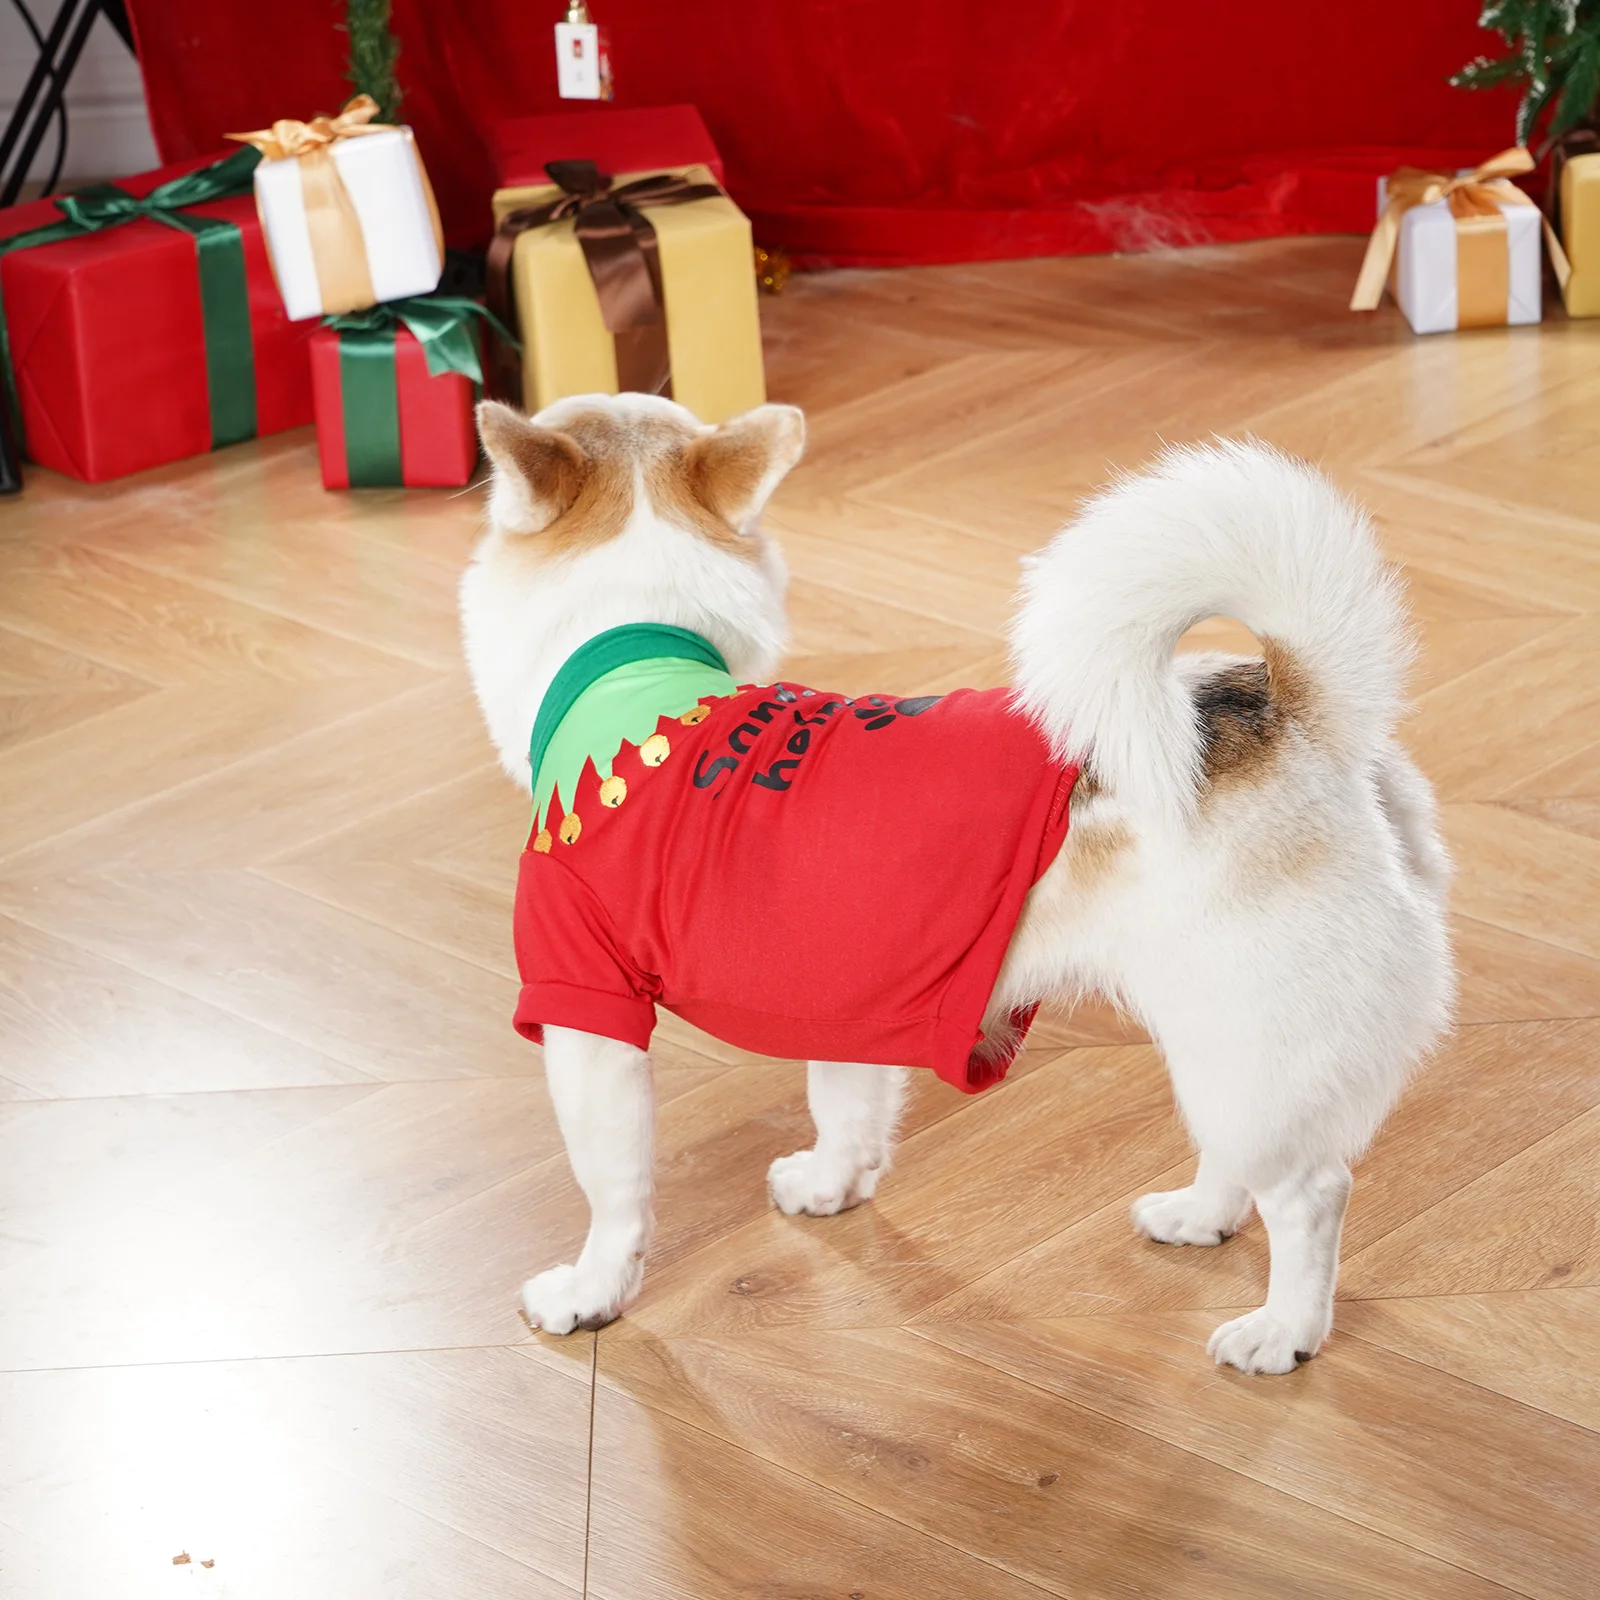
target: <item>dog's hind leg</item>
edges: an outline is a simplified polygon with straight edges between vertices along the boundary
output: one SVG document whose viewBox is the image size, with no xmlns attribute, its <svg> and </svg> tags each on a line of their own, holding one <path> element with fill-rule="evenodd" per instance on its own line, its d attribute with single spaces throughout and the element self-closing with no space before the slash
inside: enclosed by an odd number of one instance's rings
<svg viewBox="0 0 1600 1600">
<path fill-rule="evenodd" d="M 808 1100 L 817 1135 L 815 1147 L 773 1161 L 767 1177 L 774 1204 L 786 1214 L 832 1215 L 873 1197 L 879 1179 L 889 1168 L 894 1137 L 904 1099 L 907 1069 L 857 1063 L 813 1062 L 808 1065 Z"/>
<path fill-rule="evenodd" d="M 1271 1255 L 1265 1305 L 1218 1328 L 1207 1346 L 1215 1361 L 1253 1373 L 1285 1373 L 1317 1353 L 1331 1329 L 1341 1230 L 1352 1179 L 1343 1157 L 1362 1148 L 1387 1078 L 1341 1067 L 1328 1039 L 1308 1032 L 1296 1013 L 1281 1019 L 1271 1013 L 1272 997 L 1235 984 L 1234 1004 L 1225 1014 L 1206 1017 L 1202 1006 L 1170 1007 L 1161 1030 L 1176 1098 L 1201 1157 L 1194 1185 L 1171 1195 L 1148 1196 L 1135 1207 L 1135 1224 L 1150 1235 L 1205 1243 L 1243 1221 L 1252 1202 L 1266 1229 Z M 1297 997 L 1291 1013 L 1309 1009 L 1315 995 L 1284 985 L 1279 992 Z M 1262 1047 L 1265 1033 L 1275 1047 Z"/>
<path fill-rule="evenodd" d="M 1256 1207 L 1267 1229 L 1270 1249 L 1269 1289 L 1265 1305 L 1216 1329 L 1206 1347 L 1215 1360 L 1246 1372 L 1283 1373 L 1316 1354 L 1331 1328 L 1341 1229 L 1351 1186 L 1351 1173 L 1343 1163 L 1328 1161 L 1293 1172 L 1276 1183 L 1253 1192 Z"/>
<path fill-rule="evenodd" d="M 1252 1203 L 1249 1190 L 1226 1174 L 1216 1160 L 1202 1152 L 1193 1182 L 1183 1189 L 1148 1194 L 1133 1203 L 1131 1214 L 1136 1229 L 1154 1241 L 1178 1245 L 1216 1246 L 1236 1232 L 1249 1216 Z"/>
<path fill-rule="evenodd" d="M 547 1081 L 573 1172 L 590 1205 L 591 1217 L 587 1239 L 577 1262 L 548 1270 L 529 1280 L 521 1293 L 530 1323 L 554 1335 L 600 1327 L 614 1319 L 638 1293 L 652 1227 L 654 1100 L 650 1057 L 629 1044 L 568 1029 L 546 1026 L 544 1051 Z"/>
</svg>

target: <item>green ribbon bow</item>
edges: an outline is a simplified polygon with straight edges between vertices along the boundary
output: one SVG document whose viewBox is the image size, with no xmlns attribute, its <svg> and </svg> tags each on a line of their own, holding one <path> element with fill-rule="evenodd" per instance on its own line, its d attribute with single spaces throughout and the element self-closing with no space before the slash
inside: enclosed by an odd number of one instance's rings
<svg viewBox="0 0 1600 1600">
<path fill-rule="evenodd" d="M 165 182 L 141 200 L 112 184 L 95 185 L 55 201 L 64 220 L 0 240 L 0 253 L 75 238 L 144 218 L 191 234 L 195 238 L 206 354 L 212 445 L 213 449 L 256 436 L 255 380 L 248 293 L 241 229 L 225 219 L 185 215 L 185 208 L 250 192 L 260 152 L 247 146 L 205 167 Z M 22 421 L 3 307 L 0 302 L 0 370 L 21 445 Z"/>
<path fill-rule="evenodd" d="M 399 425 L 395 337 L 397 327 L 403 324 L 422 347 L 430 375 L 461 374 L 481 388 L 483 375 L 472 318 L 482 318 L 502 340 L 517 343 L 498 318 L 476 301 L 463 297 L 432 295 L 406 298 L 322 319 L 324 325 L 340 334 L 340 380 L 348 480 L 351 487 L 393 486 L 403 482 Z"/>
</svg>

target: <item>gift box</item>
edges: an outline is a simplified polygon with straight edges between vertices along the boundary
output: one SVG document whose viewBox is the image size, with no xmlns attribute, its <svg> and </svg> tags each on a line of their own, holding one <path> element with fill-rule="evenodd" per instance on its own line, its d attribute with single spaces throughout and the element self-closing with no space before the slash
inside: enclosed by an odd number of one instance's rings
<svg viewBox="0 0 1600 1600">
<path fill-rule="evenodd" d="M 1534 202 L 1509 182 L 1509 175 L 1531 171 L 1534 164 L 1528 151 L 1515 147 L 1468 171 L 1450 175 L 1403 167 L 1378 184 L 1378 218 L 1351 302 L 1351 310 L 1375 309 L 1386 284 L 1415 333 L 1424 334 L 1470 328 L 1538 323 L 1542 313 L 1541 231 L 1549 237 L 1552 259 L 1561 277 L 1566 260 Z"/>
<path fill-rule="evenodd" d="M 591 161 L 549 162 L 550 183 L 497 190 L 493 203 L 497 230 L 489 251 L 488 304 L 518 332 L 525 349 L 521 363 L 497 362 L 494 392 L 533 413 L 567 395 L 628 390 L 669 395 L 708 423 L 717 423 L 764 402 L 765 388 L 749 222 L 703 167 L 609 178 Z"/>
<path fill-rule="evenodd" d="M 0 325 L 5 335 L 0 357 L 28 456 L 42 465 L 83 481 L 99 482 L 311 421 L 312 403 L 306 344 L 312 329 L 289 322 L 274 284 L 250 188 L 255 151 L 237 151 L 220 162 L 183 163 L 69 196 L 0 211 Z"/>
<path fill-rule="evenodd" d="M 325 489 L 388 486 L 457 486 L 470 481 L 479 457 L 473 411 L 482 384 L 479 319 L 495 322 L 480 304 L 459 297 L 433 296 L 391 303 L 328 320 L 311 339 L 310 354 L 321 470 Z"/>
<path fill-rule="evenodd" d="M 280 291 L 290 320 L 302 320 L 366 308 L 377 303 L 426 294 L 437 288 L 444 266 L 443 237 L 435 200 L 409 127 L 374 124 L 377 107 L 368 95 L 352 99 L 337 117 L 318 117 L 307 123 L 284 119 L 265 130 L 229 136 L 254 146 L 263 156 L 254 176 L 255 195 Z"/>
<path fill-rule="evenodd" d="M 1541 218 L 1535 207 L 1496 200 L 1500 227 L 1474 232 L 1480 217 L 1455 217 L 1446 198 L 1411 207 L 1402 216 L 1390 286 L 1395 299 L 1414 332 L 1424 334 L 1486 326 L 1535 324 L 1542 318 Z M 1386 180 L 1379 179 L 1379 212 L 1387 203 Z"/>
<path fill-rule="evenodd" d="M 722 159 L 695 106 L 681 105 L 601 111 L 589 110 L 497 120 L 487 130 L 496 188 L 534 187 L 546 184 L 545 166 L 550 161 L 591 160 L 604 172 L 639 172 L 696 166 L 706 167 L 717 184 L 725 184 Z"/>
<path fill-rule="evenodd" d="M 1570 317 L 1600 317 L 1600 152 L 1571 156 L 1562 166 L 1559 181 L 1559 196 L 1562 239 L 1572 273 L 1565 289 L 1565 304 Z"/>
</svg>

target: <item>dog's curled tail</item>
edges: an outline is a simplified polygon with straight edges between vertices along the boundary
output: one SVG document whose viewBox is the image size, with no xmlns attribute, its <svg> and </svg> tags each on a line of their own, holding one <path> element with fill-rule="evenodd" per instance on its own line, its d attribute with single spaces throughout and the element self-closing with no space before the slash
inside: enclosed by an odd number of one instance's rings
<svg viewBox="0 0 1600 1600">
<path fill-rule="evenodd" d="M 1368 518 L 1312 467 L 1256 442 L 1223 441 L 1213 445 L 1170 449 L 1143 475 L 1121 479 L 1095 498 L 1026 567 L 1021 605 L 1010 630 L 1018 702 L 1044 727 L 1061 756 L 1091 765 L 1097 781 L 1137 815 L 1182 826 L 1191 821 L 1206 773 L 1207 731 L 1195 699 L 1173 666 L 1175 644 L 1186 629 L 1208 616 L 1229 616 L 1246 624 L 1262 643 L 1270 719 L 1298 721 L 1312 741 L 1336 760 L 1360 763 L 1397 722 L 1412 642 L 1398 585 L 1381 561 Z"/>
</svg>

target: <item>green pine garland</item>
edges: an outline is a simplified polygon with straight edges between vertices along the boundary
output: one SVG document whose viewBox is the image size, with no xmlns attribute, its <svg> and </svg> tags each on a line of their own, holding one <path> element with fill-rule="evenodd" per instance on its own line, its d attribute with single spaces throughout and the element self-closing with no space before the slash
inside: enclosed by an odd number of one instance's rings
<svg viewBox="0 0 1600 1600">
<path fill-rule="evenodd" d="M 1523 91 L 1516 118 L 1516 141 L 1525 146 L 1548 110 L 1547 146 L 1575 127 L 1594 124 L 1600 92 L 1600 0 L 1486 0 L 1478 20 L 1480 28 L 1500 33 L 1511 53 L 1495 58 L 1479 56 L 1449 80 L 1455 86 L 1473 90 L 1505 85 L 1521 86 Z"/>
<path fill-rule="evenodd" d="M 346 24 L 350 45 L 347 77 L 356 92 L 370 95 L 379 105 L 378 121 L 395 122 L 403 96 L 394 72 L 400 46 L 390 27 L 391 0 L 346 0 Z"/>
</svg>

